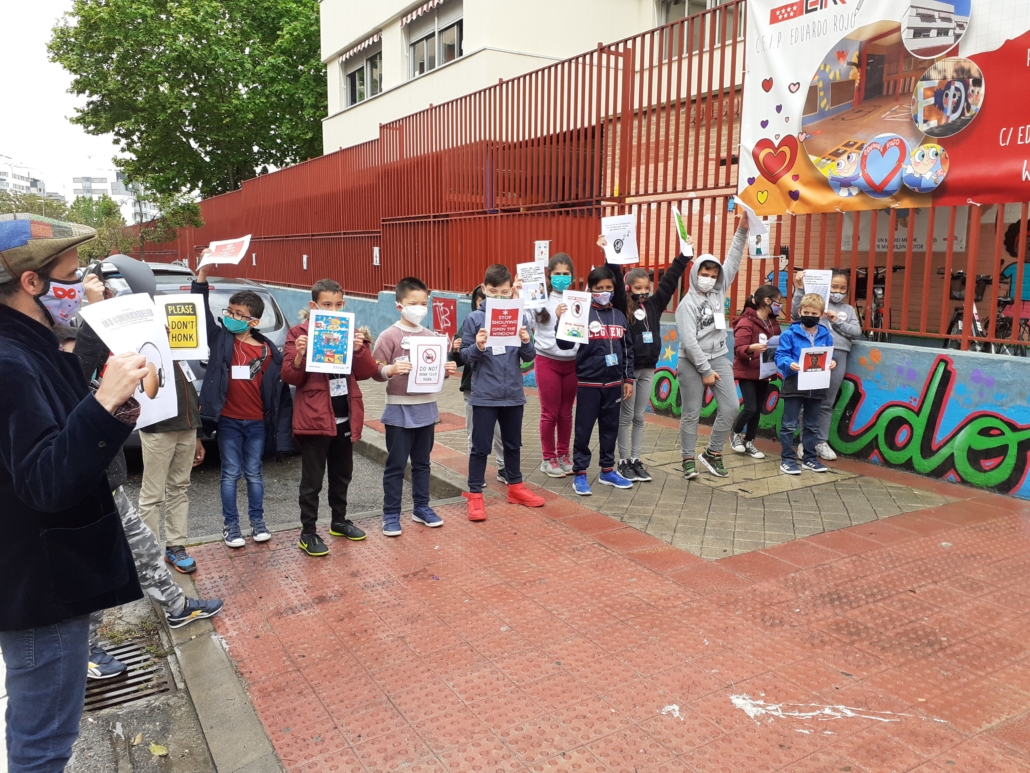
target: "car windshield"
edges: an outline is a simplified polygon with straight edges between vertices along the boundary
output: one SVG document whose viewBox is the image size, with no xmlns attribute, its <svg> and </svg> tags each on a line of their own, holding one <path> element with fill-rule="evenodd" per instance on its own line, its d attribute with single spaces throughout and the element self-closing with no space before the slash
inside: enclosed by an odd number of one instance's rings
<svg viewBox="0 0 1030 773">
<path fill-rule="evenodd" d="M 267 291 L 255 290 L 256 294 L 264 301 L 265 307 L 258 327 L 260 331 L 267 333 L 279 329 L 285 322 L 277 315 L 272 297 Z M 215 287 L 209 291 L 209 301 L 213 316 L 220 322 L 223 309 L 228 308 L 230 298 L 237 290 L 220 290 Z"/>
</svg>

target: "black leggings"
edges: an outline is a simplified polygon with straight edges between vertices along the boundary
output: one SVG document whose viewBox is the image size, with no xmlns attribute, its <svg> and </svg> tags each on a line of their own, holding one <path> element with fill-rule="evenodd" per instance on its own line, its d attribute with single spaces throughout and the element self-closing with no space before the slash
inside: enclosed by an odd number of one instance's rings
<svg viewBox="0 0 1030 773">
<path fill-rule="evenodd" d="M 733 433 L 738 434 L 742 432 L 746 426 L 745 442 L 754 440 L 757 434 L 761 417 L 762 408 L 766 401 L 769 389 L 769 380 L 738 380 L 737 383 L 742 396 L 742 405 L 739 413 L 733 425 Z"/>
</svg>

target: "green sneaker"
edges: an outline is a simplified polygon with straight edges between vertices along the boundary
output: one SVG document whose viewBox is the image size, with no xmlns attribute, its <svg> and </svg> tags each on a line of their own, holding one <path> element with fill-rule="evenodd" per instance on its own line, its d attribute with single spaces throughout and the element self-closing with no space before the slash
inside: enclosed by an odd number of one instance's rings
<svg viewBox="0 0 1030 773">
<path fill-rule="evenodd" d="M 690 480 L 697 477 L 698 475 L 695 464 L 695 459 L 691 457 L 692 458 L 686 458 L 682 460 L 682 467 L 683 475 L 686 480 Z"/>
<path fill-rule="evenodd" d="M 700 457 L 702 463 L 712 475 L 722 478 L 728 477 L 729 474 L 724 465 L 723 461 L 722 454 L 713 454 L 706 450 Z"/>
</svg>

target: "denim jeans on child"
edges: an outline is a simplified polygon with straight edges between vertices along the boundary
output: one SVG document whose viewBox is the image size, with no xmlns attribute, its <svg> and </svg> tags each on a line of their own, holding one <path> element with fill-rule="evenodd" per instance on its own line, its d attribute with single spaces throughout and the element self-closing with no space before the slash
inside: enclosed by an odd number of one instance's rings
<svg viewBox="0 0 1030 773">
<path fill-rule="evenodd" d="M 814 463 L 817 459 L 815 448 L 817 442 L 819 415 L 822 402 L 822 397 L 782 396 L 783 410 L 779 435 L 782 449 L 781 455 L 782 461 L 796 461 L 796 454 L 793 446 L 794 438 L 798 425 L 799 415 L 804 409 L 804 425 L 802 431 L 803 461 Z"/>
<path fill-rule="evenodd" d="M 386 423 L 385 430 L 388 455 L 383 478 L 384 494 L 384 513 L 399 513 L 401 509 L 404 477 L 406 467 L 410 457 L 412 497 L 414 506 L 429 504 L 430 494 L 430 460 L 435 438 L 435 424 L 414 428 L 407 428 Z"/>
<path fill-rule="evenodd" d="M 239 522 L 239 513 L 237 507 L 237 485 L 241 476 L 246 478 L 248 501 L 248 514 L 251 521 L 263 519 L 263 493 L 262 460 L 265 444 L 265 423 L 260 420 L 238 420 L 224 417 L 219 420 L 217 437 L 221 463 L 221 495 L 223 518 L 226 524 Z"/>
<path fill-rule="evenodd" d="M 88 639 L 89 616 L 82 616 L 55 624 L 17 631 L 0 631 L 0 645 L 6 669 L 7 707 L 6 742 L 11 773 L 62 773 L 72 753 L 72 747 L 77 737 L 84 703 L 89 653 Z"/>
</svg>

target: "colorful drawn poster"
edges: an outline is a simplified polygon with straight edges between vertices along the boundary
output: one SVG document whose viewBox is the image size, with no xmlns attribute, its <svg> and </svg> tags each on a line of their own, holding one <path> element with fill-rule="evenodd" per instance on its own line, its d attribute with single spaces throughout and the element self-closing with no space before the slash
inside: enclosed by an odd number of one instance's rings
<svg viewBox="0 0 1030 773">
<path fill-rule="evenodd" d="M 544 308 L 547 303 L 547 288 L 545 270 L 545 265 L 534 263 L 517 264 L 517 275 L 522 281 L 520 295 L 524 302 L 525 309 L 532 310 Z"/>
<path fill-rule="evenodd" d="M 501 348 L 509 346 L 521 346 L 520 330 L 523 325 L 523 316 L 524 304 L 522 299 L 503 299 L 487 298 L 485 308 L 486 317 L 485 324 L 488 335 L 486 345 L 491 348 Z"/>
<path fill-rule="evenodd" d="M 229 240 L 211 242 L 209 246 L 205 251 L 198 267 L 215 264 L 239 264 L 248 251 L 251 239 L 251 234 L 240 238 Z"/>
<path fill-rule="evenodd" d="M 830 288 L 832 280 L 832 270 L 821 270 L 805 269 L 803 279 L 804 292 L 807 294 L 811 293 L 820 295 L 824 299 L 824 304 L 828 305 L 829 301 Z"/>
<path fill-rule="evenodd" d="M 679 244 L 680 254 L 689 257 L 693 257 L 694 253 L 692 244 L 688 242 L 689 234 L 684 220 L 680 212 L 676 207 L 672 207 L 672 212 L 677 233 Z"/>
<path fill-rule="evenodd" d="M 893 0 L 803 0 L 749 0 L 738 196 L 760 215 L 922 207 L 1026 201 L 1030 187 L 1030 155 L 1026 148 L 1030 100 L 1012 97 L 1025 92 L 1030 44 L 1030 3 L 1000 0 L 950 0 L 904 3 Z"/>
<path fill-rule="evenodd" d="M 306 368 L 308 372 L 350 375 L 352 368 L 355 326 L 354 313 L 319 310 L 311 310 L 308 323 L 308 340 L 306 358 Z"/>
<path fill-rule="evenodd" d="M 155 296 L 155 301 L 160 321 L 168 329 L 169 346 L 174 360 L 208 359 L 207 331 L 203 297 L 196 294 L 177 294 Z"/>
<path fill-rule="evenodd" d="M 146 293 L 119 296 L 83 307 L 80 312 L 83 319 L 92 327 L 113 354 L 138 353 L 146 358 L 147 373 L 132 394 L 142 408 L 135 426 L 140 429 L 176 416 L 178 407 L 173 371 L 174 365 L 168 338 L 154 302 Z"/>
<path fill-rule="evenodd" d="M 601 218 L 601 233 L 607 242 L 604 248 L 606 261 L 611 264 L 630 264 L 639 262 L 639 258 L 635 228 L 636 216 L 632 214 L 623 215 Z"/>
<path fill-rule="evenodd" d="M 534 242 L 534 262 L 544 264 L 546 265 L 550 259 L 550 240 L 538 240 Z"/>
<path fill-rule="evenodd" d="M 448 339 L 444 337 L 414 336 L 409 339 L 411 346 L 409 357 L 413 367 L 408 376 L 407 392 L 412 393 L 435 393 L 441 391 L 445 377 L 445 364 L 447 360 Z"/>
<path fill-rule="evenodd" d="M 802 391 L 808 390 L 828 389 L 830 382 L 830 370 L 833 359 L 833 347 L 810 347 L 801 349 L 800 356 L 797 388 Z"/>
<path fill-rule="evenodd" d="M 457 300 L 453 298 L 445 298 L 436 297 L 432 298 L 433 327 L 434 331 L 452 340 L 457 334 L 458 330 L 458 319 Z"/>
<path fill-rule="evenodd" d="M 556 337 L 557 339 L 576 343 L 585 343 L 588 339 L 589 312 L 591 303 L 591 296 L 589 292 L 566 290 L 563 294 L 563 302 L 566 306 L 566 310 L 559 320 Z"/>
</svg>

